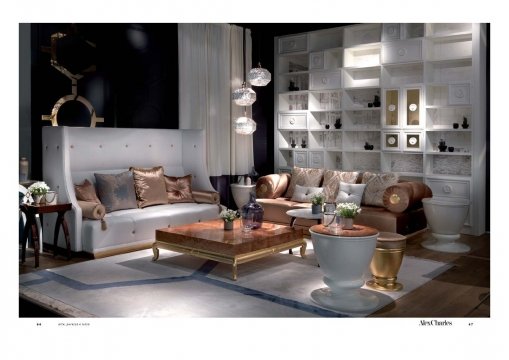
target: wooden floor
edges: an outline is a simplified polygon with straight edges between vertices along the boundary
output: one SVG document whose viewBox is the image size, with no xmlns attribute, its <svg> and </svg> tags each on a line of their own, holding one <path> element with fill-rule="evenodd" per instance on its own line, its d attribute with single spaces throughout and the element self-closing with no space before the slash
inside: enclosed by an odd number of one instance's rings
<svg viewBox="0 0 509 360">
<path fill-rule="evenodd" d="M 442 318 L 463 317 L 490 317 L 490 235 L 488 234 L 478 237 L 462 235 L 460 241 L 470 245 L 471 251 L 465 254 L 456 254 L 444 253 L 428 250 L 420 246 L 421 242 L 429 237 L 429 232 L 425 231 L 410 238 L 407 242 L 406 255 L 448 263 L 454 266 L 422 286 L 371 315 L 371 317 L 393 317 L 397 318 L 422 317 Z M 44 252 L 40 257 L 40 268 L 34 269 L 33 249 L 28 249 L 26 263 L 18 265 L 20 274 L 43 269 L 56 267 L 89 260 L 90 258 L 75 256 L 69 261 L 59 254 L 55 259 L 51 252 Z M 28 302 L 20 299 L 20 317 L 47 317 L 55 315 Z"/>
</svg>

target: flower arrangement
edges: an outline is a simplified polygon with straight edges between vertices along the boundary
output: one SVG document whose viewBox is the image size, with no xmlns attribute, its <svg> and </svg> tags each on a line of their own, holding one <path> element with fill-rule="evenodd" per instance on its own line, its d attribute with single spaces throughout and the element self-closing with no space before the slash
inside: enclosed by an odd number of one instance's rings
<svg viewBox="0 0 509 360">
<path fill-rule="evenodd" d="M 226 222 L 232 222 L 236 219 L 240 217 L 240 216 L 239 212 L 231 209 L 224 209 L 220 214 L 220 218 L 221 218 Z"/>
<path fill-rule="evenodd" d="M 325 195 L 321 192 L 320 193 L 314 194 L 311 199 L 311 201 L 313 205 L 321 205 L 323 204 L 325 199 Z"/>
<path fill-rule="evenodd" d="M 345 218 L 353 218 L 361 212 L 361 208 L 357 205 L 354 203 L 339 203 L 337 206 L 335 213 L 339 216 Z"/>
<path fill-rule="evenodd" d="M 28 187 L 28 192 L 33 195 L 45 195 L 50 189 L 48 185 L 44 182 L 43 181 L 41 182 L 37 182 L 33 184 Z"/>
</svg>

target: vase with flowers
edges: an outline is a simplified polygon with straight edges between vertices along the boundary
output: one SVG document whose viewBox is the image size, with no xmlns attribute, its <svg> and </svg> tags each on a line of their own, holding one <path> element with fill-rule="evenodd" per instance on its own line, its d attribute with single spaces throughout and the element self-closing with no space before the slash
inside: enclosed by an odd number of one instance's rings
<svg viewBox="0 0 509 360">
<path fill-rule="evenodd" d="M 323 209 L 324 199 L 325 201 L 325 196 L 322 191 L 321 193 L 314 194 L 311 199 L 312 207 L 312 214 L 318 214 L 322 213 Z"/>
<path fill-rule="evenodd" d="M 234 220 L 240 217 L 239 212 L 235 210 L 229 209 L 225 209 L 220 213 L 220 217 L 223 221 L 224 225 L 224 230 L 233 230 L 233 226 Z"/>
<path fill-rule="evenodd" d="M 43 181 L 39 182 L 37 182 L 33 184 L 28 187 L 27 196 L 27 197 L 32 196 L 34 203 L 38 205 L 42 203 L 46 193 L 50 190 L 49 186 Z"/>
<path fill-rule="evenodd" d="M 340 227 L 345 230 L 353 229 L 353 222 L 355 217 L 361 212 L 361 208 L 357 204 L 353 203 L 338 203 L 336 210 L 336 214 L 340 220 Z"/>
</svg>

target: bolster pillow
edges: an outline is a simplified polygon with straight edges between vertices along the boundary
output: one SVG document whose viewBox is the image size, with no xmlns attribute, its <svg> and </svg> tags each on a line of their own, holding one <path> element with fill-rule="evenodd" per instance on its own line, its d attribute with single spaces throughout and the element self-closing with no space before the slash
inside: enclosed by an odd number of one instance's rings
<svg viewBox="0 0 509 360">
<path fill-rule="evenodd" d="M 259 178 L 256 184 L 256 198 L 265 198 L 274 199 L 283 196 L 290 182 L 291 174 L 287 173 L 281 173 L 279 174 L 271 174 L 263 176 Z"/>
<path fill-rule="evenodd" d="M 214 191 L 210 191 L 192 190 L 192 194 L 194 201 L 198 203 L 202 203 L 219 204 L 220 200 L 220 198 L 219 193 Z"/>
<path fill-rule="evenodd" d="M 106 213 L 105 206 L 101 204 L 93 203 L 95 202 L 78 201 L 78 205 L 79 205 L 82 211 L 82 216 L 86 218 L 98 220 L 102 220 Z"/>
<path fill-rule="evenodd" d="M 425 183 L 409 181 L 407 182 L 402 182 L 388 187 L 383 194 L 383 203 L 386 209 L 395 213 L 399 213 L 416 208 L 421 207 L 423 198 L 430 197 L 432 196 L 432 191 Z"/>
</svg>

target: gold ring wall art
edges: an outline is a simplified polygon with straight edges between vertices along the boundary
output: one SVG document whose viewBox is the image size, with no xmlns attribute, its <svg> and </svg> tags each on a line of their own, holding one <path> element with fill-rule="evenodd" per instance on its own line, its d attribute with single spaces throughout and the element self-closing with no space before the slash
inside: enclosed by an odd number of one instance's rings
<svg viewBox="0 0 509 360">
<path fill-rule="evenodd" d="M 68 34 L 60 33 L 51 34 L 51 47 L 49 51 L 51 55 L 51 66 L 52 66 L 71 80 L 71 89 L 72 94 L 66 95 L 57 100 L 53 107 L 50 115 L 42 115 L 42 121 L 51 121 L 52 126 L 59 126 L 58 119 L 58 112 L 65 103 L 78 101 L 85 106 L 89 113 L 90 127 L 95 127 L 97 123 L 101 123 L 104 122 L 104 118 L 96 116 L 96 112 L 92 104 L 85 98 L 79 95 L 77 89 L 77 81 L 83 77 L 83 73 L 95 71 L 95 65 L 91 65 L 76 74 L 73 73 L 62 64 L 58 62 L 57 56 L 57 52 L 59 41 L 66 38 Z M 95 48 L 95 44 L 88 41 L 83 41 L 89 48 Z M 47 48 L 42 50 L 47 51 Z"/>
</svg>

